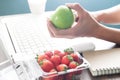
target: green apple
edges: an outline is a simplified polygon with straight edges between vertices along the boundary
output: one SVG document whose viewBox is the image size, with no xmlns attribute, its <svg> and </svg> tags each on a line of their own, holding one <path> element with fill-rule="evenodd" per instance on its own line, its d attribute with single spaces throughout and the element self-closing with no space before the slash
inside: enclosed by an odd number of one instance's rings
<svg viewBox="0 0 120 80">
<path fill-rule="evenodd" d="M 62 6 L 57 7 L 55 11 L 51 16 L 50 19 L 54 26 L 59 29 L 66 29 L 71 27 L 74 22 L 74 17 L 73 13 L 71 9 L 64 5 L 60 5 Z"/>
</svg>

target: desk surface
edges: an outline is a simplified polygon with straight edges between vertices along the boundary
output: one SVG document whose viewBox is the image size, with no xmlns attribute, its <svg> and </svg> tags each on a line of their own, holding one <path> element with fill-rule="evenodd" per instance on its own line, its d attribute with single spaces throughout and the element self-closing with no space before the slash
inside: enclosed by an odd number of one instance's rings
<svg viewBox="0 0 120 80">
<path fill-rule="evenodd" d="M 84 70 L 80 76 L 79 77 L 80 80 L 120 80 L 120 74 L 113 75 L 111 76 L 112 75 L 108 76 L 104 76 L 94 77 L 90 74 L 89 70 Z M 106 41 L 93 38 L 91 40 L 95 45 L 96 46 L 96 50 L 109 49 L 115 47 L 120 47 L 115 45 L 117 44 L 109 42 Z M 102 43 L 102 44 L 101 45 L 101 43 Z"/>
</svg>

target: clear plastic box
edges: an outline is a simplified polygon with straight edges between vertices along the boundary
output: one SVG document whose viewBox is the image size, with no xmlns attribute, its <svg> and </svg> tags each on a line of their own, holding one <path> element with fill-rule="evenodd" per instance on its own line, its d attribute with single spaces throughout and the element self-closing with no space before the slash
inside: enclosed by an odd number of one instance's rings
<svg viewBox="0 0 120 80">
<path fill-rule="evenodd" d="M 14 60 L 13 66 L 17 73 L 20 79 L 21 80 L 73 80 L 74 77 L 74 80 L 76 79 L 76 76 L 81 74 L 82 72 L 82 70 L 89 68 L 90 64 L 89 63 L 85 58 L 81 56 L 79 52 L 75 52 L 75 55 L 76 53 L 83 62 L 81 63 L 83 64 L 81 64 L 74 69 L 69 69 L 65 71 L 55 72 L 53 72 L 49 73 L 42 70 L 42 69 L 38 63 L 35 58 L 37 56 L 34 54 L 25 55 L 23 52 L 23 54 L 18 56 L 19 55 L 14 55 L 13 58 L 13 62 Z"/>
<path fill-rule="evenodd" d="M 83 69 L 85 69 L 89 68 L 90 65 L 88 61 L 83 57 L 82 58 L 82 54 L 81 56 L 79 52 L 75 52 L 73 53 L 78 55 L 78 56 L 82 61 L 82 63 L 80 65 L 73 69 L 68 69 L 64 71 L 50 72 L 51 73 L 47 72 L 46 72 L 43 70 L 42 69 L 39 65 L 38 63 L 38 67 L 39 66 L 42 73 L 41 77 L 42 79 L 43 80 L 72 80 L 74 77 L 74 80 L 75 80 L 75 78 L 76 76 L 81 74 Z"/>
</svg>

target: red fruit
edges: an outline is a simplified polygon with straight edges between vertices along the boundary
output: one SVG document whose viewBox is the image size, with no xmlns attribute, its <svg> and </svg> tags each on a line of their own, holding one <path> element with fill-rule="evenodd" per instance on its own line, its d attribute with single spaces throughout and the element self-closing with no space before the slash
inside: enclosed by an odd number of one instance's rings
<svg viewBox="0 0 120 80">
<path fill-rule="evenodd" d="M 66 55 L 62 57 L 61 63 L 64 64 L 69 65 L 70 62 L 73 61 L 73 57 L 70 55 Z"/>
<path fill-rule="evenodd" d="M 73 57 L 74 61 L 77 61 L 77 63 L 80 59 L 78 55 L 74 53 L 72 53 L 71 56 Z"/>
<path fill-rule="evenodd" d="M 56 80 L 65 80 L 64 77 L 64 75 L 58 75 Z"/>
<path fill-rule="evenodd" d="M 39 54 L 37 57 L 37 59 L 38 63 L 44 59 L 50 60 L 50 59 L 47 55 L 43 54 Z"/>
<path fill-rule="evenodd" d="M 62 58 L 65 54 L 65 53 L 58 50 L 55 50 L 54 53 L 54 55 L 58 55 Z"/>
<path fill-rule="evenodd" d="M 64 52 L 64 55 L 69 55 L 69 53 L 68 52 Z"/>
<path fill-rule="evenodd" d="M 82 70 L 77 70 L 79 71 L 75 71 L 75 75 L 80 75 L 82 72 Z"/>
<path fill-rule="evenodd" d="M 51 56 L 51 60 L 55 66 L 58 66 L 61 62 L 61 60 L 60 56 L 56 55 L 52 55 L 54 56 Z"/>
<path fill-rule="evenodd" d="M 69 73 L 68 72 L 65 76 L 65 80 L 76 80 L 75 77 L 75 73 L 73 72 Z"/>
<path fill-rule="evenodd" d="M 52 69 L 51 71 L 50 69 L 50 73 L 53 72 L 57 72 L 56 69 Z"/>
<path fill-rule="evenodd" d="M 51 51 L 45 51 L 45 55 L 47 55 L 50 59 L 53 54 L 53 52 Z"/>
<path fill-rule="evenodd" d="M 74 61 L 79 62 L 77 63 L 82 64 L 83 60 L 77 55 L 79 54 L 72 53 L 71 56 L 73 57 Z"/>
<path fill-rule="evenodd" d="M 58 78 L 57 73 L 53 74 L 48 75 L 48 77 L 43 77 L 43 79 L 41 80 L 58 80 Z M 55 69 L 53 69 L 48 73 L 57 72 Z"/>
<path fill-rule="evenodd" d="M 47 78 L 43 78 L 42 80 L 57 80 L 57 77 L 45 77 Z"/>
<path fill-rule="evenodd" d="M 78 63 L 81 64 L 83 63 L 83 59 L 80 59 Z"/>
<path fill-rule="evenodd" d="M 58 54 L 62 52 L 58 50 L 54 50 L 54 54 Z"/>
<path fill-rule="evenodd" d="M 51 69 L 49 73 L 52 73 L 48 75 L 48 80 L 57 80 L 57 75 L 58 77 L 57 70 L 56 69 L 52 69 L 52 71 Z"/>
<path fill-rule="evenodd" d="M 40 61 L 39 65 L 40 65 L 43 70 L 43 71 L 48 72 L 50 72 L 50 70 L 54 69 L 54 66 L 52 62 L 46 59 L 45 59 L 41 61 Z"/>
<path fill-rule="evenodd" d="M 69 67 L 70 69 L 74 69 L 75 68 L 79 65 L 78 62 L 74 61 L 72 61 L 71 63 L 70 61 Z"/>
<path fill-rule="evenodd" d="M 57 71 L 66 71 L 68 68 L 69 67 L 65 64 L 61 64 L 57 66 Z"/>
</svg>

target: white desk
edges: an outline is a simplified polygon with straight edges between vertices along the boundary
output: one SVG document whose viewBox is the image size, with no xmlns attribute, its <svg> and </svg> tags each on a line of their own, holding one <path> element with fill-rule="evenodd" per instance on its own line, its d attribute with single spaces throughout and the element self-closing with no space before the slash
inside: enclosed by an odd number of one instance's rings
<svg viewBox="0 0 120 80">
<path fill-rule="evenodd" d="M 12 66 L 10 66 L 0 71 L 0 80 L 19 80 L 15 71 Z"/>
<path fill-rule="evenodd" d="M 12 64 L 11 66 L 9 62 L 7 63 L 3 64 L 5 65 L 0 66 L 0 80 L 19 80 L 17 75 L 15 71 L 15 69 L 14 71 Z M 3 53 L 0 48 L 0 63 L 3 61 L 8 61 L 7 56 L 5 54 L 1 54 Z M 12 15 L 8 16 L 0 16 L 0 37 L 2 33 L 1 29 L 2 25 L 1 20 L 4 18 L 9 17 L 16 16 L 18 15 Z M 26 14 L 20 14 L 23 15 L 28 15 Z"/>
<path fill-rule="evenodd" d="M 0 72 L 0 80 L 18 80 L 17 76 L 13 68 L 12 67 L 12 66 L 7 67 L 9 68 L 4 69 L 1 71 Z M 90 38 L 89 40 L 91 41 L 95 44 L 96 50 L 107 49 L 114 47 L 115 44 L 113 43 L 102 40 L 94 38 Z M 7 17 L 16 16 L 16 17 L 20 15 L 9 15 L 11 16 L 6 16 L 0 17 L 0 20 L 3 18 Z M 49 15 L 49 13 L 48 11 L 45 15 L 45 16 L 48 15 Z M 22 14 L 22 16 L 26 16 L 28 14 Z M 30 15 L 29 13 L 28 15 Z M 104 45 L 103 43 L 104 41 Z M 101 43 L 102 43 L 102 44 L 101 45 Z"/>
</svg>

